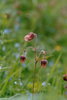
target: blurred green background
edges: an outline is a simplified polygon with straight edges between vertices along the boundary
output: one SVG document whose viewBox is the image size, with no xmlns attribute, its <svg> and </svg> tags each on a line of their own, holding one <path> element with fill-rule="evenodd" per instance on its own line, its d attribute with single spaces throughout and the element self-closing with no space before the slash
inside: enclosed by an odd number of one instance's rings
<svg viewBox="0 0 67 100">
<path fill-rule="evenodd" d="M 40 100 L 44 100 L 44 97 L 46 95 L 46 100 L 49 100 L 50 96 L 52 99 L 53 95 L 55 100 L 55 98 L 60 98 L 60 100 L 65 100 L 64 95 L 65 90 L 64 85 L 66 84 L 63 80 L 63 75 L 66 74 L 67 74 L 67 1 L 65 0 L 0 0 L 0 97 L 3 98 L 9 97 L 13 96 L 17 94 L 22 94 L 23 97 L 25 93 L 27 95 L 32 95 L 29 93 L 32 93 L 32 89 L 34 70 L 34 53 L 31 49 L 27 51 L 26 55 L 27 57 L 27 59 L 25 63 L 23 64 L 20 63 L 19 58 L 20 60 L 20 55 L 23 54 L 23 50 L 27 48 L 29 46 L 33 46 L 34 48 L 34 40 L 33 40 L 29 42 L 25 42 L 24 40 L 25 34 L 26 36 L 29 32 L 33 32 L 37 34 L 37 48 L 40 48 L 46 51 L 48 51 L 47 55 L 48 57 L 51 53 L 52 55 L 51 57 L 47 59 L 48 63 L 45 69 L 41 68 L 40 62 L 38 62 L 36 70 L 36 77 L 35 88 L 35 92 L 38 93 L 37 96 L 39 95 L 39 96 L 43 94 L 44 92 L 44 95 Z M 60 55 L 61 52 L 61 55 L 59 59 L 58 56 Z M 55 62 L 58 60 L 58 63 Z M 28 97 L 29 99 L 30 100 L 30 97 Z M 56 65 L 56 66 L 53 65 L 57 64 Z M 49 80 L 49 81 L 46 80 L 50 79 Z M 57 96 L 61 95 L 60 96 L 60 97 Z M 39 50 L 38 53 L 40 52 Z M 47 86 L 46 84 L 47 81 Z M 54 71 L 53 69 L 54 67 Z M 52 91 L 52 95 L 51 93 Z"/>
</svg>

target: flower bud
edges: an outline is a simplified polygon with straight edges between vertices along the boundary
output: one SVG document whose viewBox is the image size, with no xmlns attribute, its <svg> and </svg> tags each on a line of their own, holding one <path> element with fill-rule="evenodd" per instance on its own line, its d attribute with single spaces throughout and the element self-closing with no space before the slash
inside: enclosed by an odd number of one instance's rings
<svg viewBox="0 0 67 100">
<path fill-rule="evenodd" d="M 47 63 L 47 60 L 43 59 L 42 61 L 41 59 L 41 67 L 44 67 L 42 68 L 46 67 Z"/>
<path fill-rule="evenodd" d="M 31 32 L 29 34 L 25 36 L 25 41 L 29 41 L 28 42 L 32 40 L 34 38 L 35 34 Z"/>
<path fill-rule="evenodd" d="M 20 58 L 20 62 L 23 63 L 25 62 L 26 58 L 26 56 L 25 55 L 21 55 Z"/>
<path fill-rule="evenodd" d="M 63 80 L 66 81 L 67 81 L 67 74 L 63 75 Z"/>
</svg>

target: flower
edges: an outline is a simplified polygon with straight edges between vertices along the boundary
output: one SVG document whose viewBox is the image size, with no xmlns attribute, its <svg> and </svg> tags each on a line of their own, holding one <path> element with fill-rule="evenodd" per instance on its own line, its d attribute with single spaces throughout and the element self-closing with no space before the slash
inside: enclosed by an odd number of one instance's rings
<svg viewBox="0 0 67 100">
<path fill-rule="evenodd" d="M 43 59 L 42 61 L 41 59 L 41 67 L 44 67 L 42 68 L 46 67 L 47 63 L 47 60 Z"/>
<path fill-rule="evenodd" d="M 62 49 L 61 46 L 58 45 L 54 48 L 58 51 L 60 51 Z"/>
<path fill-rule="evenodd" d="M 23 63 L 25 62 L 26 58 L 26 56 L 25 55 L 21 55 L 20 58 L 20 62 Z"/>
<path fill-rule="evenodd" d="M 29 34 L 25 36 L 25 41 L 29 41 L 28 42 L 32 40 L 34 38 L 35 34 L 31 32 Z"/>
<path fill-rule="evenodd" d="M 63 75 L 63 80 L 66 81 L 67 81 L 67 74 Z"/>
<path fill-rule="evenodd" d="M 47 60 L 43 59 L 42 61 L 41 59 L 41 67 L 44 67 L 42 68 L 46 67 L 47 63 Z"/>
</svg>

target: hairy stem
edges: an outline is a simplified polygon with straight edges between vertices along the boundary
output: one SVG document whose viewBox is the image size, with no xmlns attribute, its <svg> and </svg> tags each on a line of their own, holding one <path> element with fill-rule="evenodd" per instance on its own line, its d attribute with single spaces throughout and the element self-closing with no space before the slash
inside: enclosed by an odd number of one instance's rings
<svg viewBox="0 0 67 100">
<path fill-rule="evenodd" d="M 34 48 L 30 46 L 28 47 L 24 50 L 24 52 L 28 50 L 26 49 L 32 48 L 30 49 L 34 50 Z"/>
<path fill-rule="evenodd" d="M 35 81 L 36 69 L 36 63 L 37 65 L 36 59 L 36 55 L 37 51 L 36 53 L 36 47 L 37 35 L 35 35 L 35 66 L 34 73 L 33 84 L 33 89 L 32 93 L 34 94 L 34 87 Z M 33 96 L 32 95 L 32 100 L 33 100 Z"/>
</svg>

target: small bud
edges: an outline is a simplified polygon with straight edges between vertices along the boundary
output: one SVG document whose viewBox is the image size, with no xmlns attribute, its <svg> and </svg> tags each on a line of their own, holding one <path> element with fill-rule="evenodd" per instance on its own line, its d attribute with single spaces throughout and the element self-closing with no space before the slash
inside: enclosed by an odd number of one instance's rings
<svg viewBox="0 0 67 100">
<path fill-rule="evenodd" d="M 20 60 L 21 63 L 24 63 L 26 59 L 26 56 L 25 55 L 21 55 Z"/>
<path fill-rule="evenodd" d="M 28 42 L 32 40 L 34 38 L 35 34 L 31 32 L 29 34 L 25 36 L 25 41 L 29 41 Z"/>
<path fill-rule="evenodd" d="M 63 75 L 63 80 L 66 81 L 67 81 L 67 74 Z"/>
<path fill-rule="evenodd" d="M 48 51 L 43 51 L 42 55 L 43 54 L 44 56 L 47 52 Z"/>
<path fill-rule="evenodd" d="M 26 49 L 23 51 L 26 52 Z"/>
<path fill-rule="evenodd" d="M 47 63 L 47 60 L 43 59 L 42 61 L 41 59 L 41 67 L 44 67 L 42 68 L 46 67 Z"/>
</svg>

